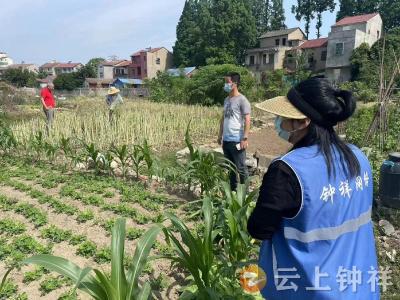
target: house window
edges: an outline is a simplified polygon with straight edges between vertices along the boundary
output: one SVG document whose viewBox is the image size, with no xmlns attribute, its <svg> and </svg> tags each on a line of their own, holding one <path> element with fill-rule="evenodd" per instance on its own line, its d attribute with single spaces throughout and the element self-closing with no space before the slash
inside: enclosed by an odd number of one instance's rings
<svg viewBox="0 0 400 300">
<path fill-rule="evenodd" d="M 249 64 L 252 65 L 256 64 L 255 63 L 255 57 L 253 54 L 251 57 L 250 55 L 250 60 Z"/>
<path fill-rule="evenodd" d="M 321 61 L 326 61 L 327 57 L 327 51 L 322 51 L 321 54 Z"/>
<path fill-rule="evenodd" d="M 279 46 L 280 44 L 280 39 L 276 39 L 275 42 L 276 46 Z"/>
<path fill-rule="evenodd" d="M 288 41 L 289 48 L 290 47 L 294 46 L 293 45 L 293 42 L 292 41 Z"/>
<path fill-rule="evenodd" d="M 137 70 L 137 75 L 140 76 L 141 76 L 141 67 L 138 67 Z"/>
<path fill-rule="evenodd" d="M 159 65 L 160 65 L 160 61 L 161 63 L 160 58 L 157 58 L 156 60 L 156 64 Z"/>
<path fill-rule="evenodd" d="M 380 36 L 380 31 L 377 31 L 377 37 L 379 40 Z"/>
<path fill-rule="evenodd" d="M 285 46 L 286 46 L 286 38 L 282 38 L 282 45 Z"/>
<path fill-rule="evenodd" d="M 275 55 L 273 54 L 269 54 L 269 63 L 272 64 L 274 63 L 274 59 Z"/>
<path fill-rule="evenodd" d="M 314 62 L 314 55 L 312 54 L 310 55 L 309 55 L 308 59 L 308 63 L 311 64 Z"/>
<path fill-rule="evenodd" d="M 342 56 L 344 53 L 344 43 L 336 43 L 336 47 L 335 52 L 336 56 Z"/>
<path fill-rule="evenodd" d="M 268 64 L 268 58 L 267 54 L 263 54 L 263 63 L 264 65 Z"/>
</svg>

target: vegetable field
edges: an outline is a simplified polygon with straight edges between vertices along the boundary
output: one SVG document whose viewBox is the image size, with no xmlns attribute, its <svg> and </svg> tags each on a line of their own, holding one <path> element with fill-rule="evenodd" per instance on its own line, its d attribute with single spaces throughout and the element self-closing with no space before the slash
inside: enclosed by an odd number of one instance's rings
<svg viewBox="0 0 400 300">
<path fill-rule="evenodd" d="M 56 116 L 52 133 L 52 139 L 58 140 L 62 137 L 68 138 L 72 137 L 78 139 L 83 140 L 87 143 L 94 143 L 101 148 L 107 147 L 112 144 L 117 145 L 139 143 L 146 139 L 150 144 L 162 149 L 169 146 L 175 147 L 180 146 L 187 126 L 191 120 L 191 133 L 197 137 L 199 142 L 214 138 L 218 133 L 218 124 L 221 113 L 219 108 L 210 108 L 198 106 L 193 106 L 169 104 L 159 104 L 146 101 L 127 101 L 117 110 L 116 115 L 112 123 L 109 122 L 107 109 L 103 98 L 79 98 L 69 102 L 68 106 L 56 112 Z M 40 131 L 45 132 L 45 126 L 42 112 L 38 110 L 37 117 L 15 123 L 12 127 L 15 136 L 19 142 L 26 143 L 31 135 Z"/>
<path fill-rule="evenodd" d="M 137 102 L 126 102 L 112 123 L 108 123 L 107 112 L 100 102 L 79 99 L 75 102 L 64 103 L 56 115 L 56 121 L 49 135 L 45 134 L 44 120 L 38 108 L 30 119 L 0 124 L 0 277 L 7 275 L 0 287 L 0 299 L 24 300 L 49 299 L 143 300 L 154 299 L 222 300 L 227 299 L 253 300 L 261 298 L 259 293 L 247 294 L 240 284 L 240 275 L 245 273 L 249 265 L 257 262 L 259 243 L 251 238 L 247 231 L 247 220 L 256 202 L 257 190 L 249 191 L 249 183 L 239 186 L 237 192 L 231 192 L 228 182 L 228 172 L 233 167 L 217 153 L 207 153 L 197 149 L 194 145 L 215 138 L 220 113 L 218 109 Z M 377 232 L 377 244 L 381 267 L 388 266 L 393 269 L 393 283 L 381 299 L 393 299 L 400 287 L 398 261 L 384 251 L 385 241 Z M 187 160 L 178 162 L 171 159 L 175 151 L 186 144 L 188 151 Z"/>
<path fill-rule="evenodd" d="M 154 223 L 161 220 L 163 210 L 181 214 L 181 200 L 150 192 L 139 184 L 128 184 L 120 180 L 107 178 L 98 178 L 90 174 L 68 174 L 43 166 L 35 167 L 2 160 L 0 171 L 0 229 L 1 239 L 0 252 L 1 264 L 0 273 L 4 274 L 9 267 L 19 268 L 21 260 L 35 254 L 46 254 L 51 253 L 71 260 L 81 266 L 89 265 L 108 271 L 111 258 L 110 250 L 111 230 L 118 216 L 126 218 L 126 265 L 132 258 L 137 239 Z M 46 271 L 42 268 L 29 265 L 13 271 L 10 278 L 0 295 L 0 299 L 66 299 L 76 299 L 66 293 L 74 287 L 71 280 Z M 146 265 L 142 275 L 153 279 L 152 288 L 162 298 L 167 297 L 168 288 L 171 284 L 169 264 L 165 261 L 158 260 Z M 160 236 L 153 247 L 152 254 L 163 255 L 170 253 L 171 249 Z M 168 297 L 174 298 L 174 288 Z"/>
</svg>

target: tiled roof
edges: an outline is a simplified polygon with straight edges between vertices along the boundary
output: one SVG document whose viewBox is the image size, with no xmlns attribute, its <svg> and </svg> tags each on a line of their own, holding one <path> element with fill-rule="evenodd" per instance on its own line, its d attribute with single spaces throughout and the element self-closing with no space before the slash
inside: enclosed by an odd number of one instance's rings
<svg viewBox="0 0 400 300">
<path fill-rule="evenodd" d="M 45 63 L 45 64 L 40 67 L 42 68 L 51 68 L 55 67 L 60 63 L 56 62 L 54 63 Z"/>
<path fill-rule="evenodd" d="M 131 63 L 131 61 L 125 60 L 121 62 L 114 66 L 117 67 L 125 67 L 130 65 Z"/>
<path fill-rule="evenodd" d="M 100 64 L 100 65 L 107 66 L 114 66 L 124 61 L 125 60 L 117 60 L 113 61 L 105 61 Z"/>
<path fill-rule="evenodd" d="M 132 56 L 137 56 L 141 54 L 142 53 L 148 52 L 153 53 L 158 51 L 163 48 L 165 47 L 156 47 L 158 48 L 153 48 L 143 49 L 136 52 L 131 55 Z"/>
<path fill-rule="evenodd" d="M 131 63 L 131 61 L 129 60 L 118 60 L 114 61 L 106 61 L 100 64 L 100 65 L 104 66 L 121 67 L 129 66 Z"/>
<path fill-rule="evenodd" d="M 292 33 L 299 29 L 301 30 L 300 28 L 296 27 L 297 28 L 283 29 L 274 31 L 270 31 L 263 34 L 260 38 L 266 38 L 278 36 L 285 35 Z"/>
<path fill-rule="evenodd" d="M 355 24 L 367 22 L 368 21 L 374 17 L 378 15 L 378 13 L 371 13 L 373 14 L 368 14 L 355 16 L 345 17 L 337 22 L 335 25 L 335 26 L 339 26 Z"/>
<path fill-rule="evenodd" d="M 45 64 L 40 67 L 42 68 L 73 68 L 77 66 L 82 65 L 81 63 L 65 63 L 56 62 L 52 63 L 45 63 Z"/>
<path fill-rule="evenodd" d="M 80 63 L 60 63 L 54 67 L 59 68 L 74 68 L 80 65 L 83 65 Z"/>
<path fill-rule="evenodd" d="M 326 46 L 328 42 L 328 38 L 318 38 L 320 39 L 315 39 L 306 41 L 297 48 L 299 49 L 303 49 L 318 48 Z"/>
</svg>

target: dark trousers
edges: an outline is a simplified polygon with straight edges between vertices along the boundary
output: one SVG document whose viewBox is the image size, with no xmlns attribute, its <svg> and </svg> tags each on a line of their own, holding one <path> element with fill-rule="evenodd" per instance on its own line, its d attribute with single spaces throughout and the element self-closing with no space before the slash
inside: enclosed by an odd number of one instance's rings
<svg viewBox="0 0 400 300">
<path fill-rule="evenodd" d="M 246 150 L 239 150 L 236 148 L 237 142 L 223 142 L 222 149 L 223 147 L 224 156 L 230 161 L 231 161 L 236 168 L 237 172 L 230 172 L 230 184 L 232 190 L 236 190 L 237 186 L 237 173 L 239 173 L 240 181 L 241 185 L 245 183 L 248 177 L 248 169 L 246 165 Z"/>
</svg>

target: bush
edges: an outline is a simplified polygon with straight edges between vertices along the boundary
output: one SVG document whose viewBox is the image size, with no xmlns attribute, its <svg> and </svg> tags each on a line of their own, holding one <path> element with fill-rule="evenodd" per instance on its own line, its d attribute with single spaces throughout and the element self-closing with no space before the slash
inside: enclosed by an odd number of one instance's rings
<svg viewBox="0 0 400 300">
<path fill-rule="evenodd" d="M 375 135 L 371 141 L 367 141 L 365 137 L 369 127 L 378 108 L 376 104 L 374 106 L 362 108 L 346 123 L 346 134 L 348 141 L 360 147 L 370 147 L 374 149 L 378 149 L 378 139 Z M 393 105 L 388 106 L 388 129 L 386 135 L 386 142 L 383 151 L 386 152 L 395 151 L 399 150 L 399 146 L 400 138 L 399 140 L 400 124 L 400 109 L 398 105 L 391 104 Z"/>
<path fill-rule="evenodd" d="M 252 90 L 255 88 L 256 80 L 246 68 L 228 64 L 224 65 L 210 65 L 202 68 L 193 76 L 188 85 L 189 99 L 189 104 L 219 105 L 222 105 L 227 94 L 223 89 L 225 75 L 232 72 L 238 72 L 241 76 L 240 90 L 244 95 L 248 95 L 252 94 Z M 248 99 L 253 101 L 258 99 Z"/>
<path fill-rule="evenodd" d="M 157 78 L 147 81 L 146 84 L 150 91 L 152 101 L 162 102 L 183 103 L 190 104 L 213 105 L 222 105 L 227 94 L 223 89 L 225 75 L 231 72 L 238 72 L 241 76 L 241 82 L 240 91 L 251 100 L 259 100 L 253 97 L 257 97 L 256 81 L 251 74 L 246 68 L 228 64 L 223 65 L 209 65 L 202 68 L 190 79 L 185 77 L 172 77 L 165 73 L 159 73 Z"/>
<path fill-rule="evenodd" d="M 285 74 L 284 70 L 278 70 L 274 71 L 270 71 L 263 74 L 262 78 L 262 82 L 263 86 L 265 89 L 265 96 L 267 99 L 272 98 L 279 96 L 286 95 L 289 90 L 291 87 L 291 85 L 288 80 Z"/>
<path fill-rule="evenodd" d="M 355 81 L 353 82 L 347 82 L 343 83 L 340 87 L 341 89 L 348 90 L 352 91 L 354 96 L 357 100 L 358 101 L 360 101 L 364 103 L 376 101 L 379 97 L 378 94 L 365 83 L 360 81 Z"/>
</svg>

